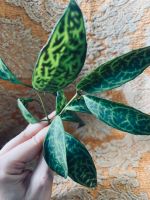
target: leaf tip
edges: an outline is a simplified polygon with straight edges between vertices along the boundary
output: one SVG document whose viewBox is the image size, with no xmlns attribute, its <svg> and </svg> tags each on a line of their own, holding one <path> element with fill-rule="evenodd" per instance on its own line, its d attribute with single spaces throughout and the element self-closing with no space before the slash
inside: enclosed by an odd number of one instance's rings
<svg viewBox="0 0 150 200">
<path fill-rule="evenodd" d="M 93 179 L 90 183 L 90 188 L 96 188 L 97 186 L 97 179 Z"/>
<path fill-rule="evenodd" d="M 74 0 L 70 0 L 70 3 L 76 3 L 76 1 Z"/>
<path fill-rule="evenodd" d="M 87 179 L 86 183 L 85 184 L 86 187 L 92 188 L 96 188 L 97 186 L 97 176 L 98 175 L 94 174 L 93 178 Z"/>
<path fill-rule="evenodd" d="M 97 186 L 97 177 L 96 176 L 92 178 L 85 180 L 87 181 L 83 183 L 79 183 L 82 185 L 89 188 L 96 188 Z"/>
<path fill-rule="evenodd" d="M 97 172 L 94 164 L 93 162 L 94 167 L 93 176 L 87 180 L 87 187 L 92 188 L 96 188 L 97 186 Z"/>
<path fill-rule="evenodd" d="M 63 169 L 60 173 L 60 175 L 66 179 L 67 179 L 68 175 L 68 169 Z"/>
</svg>

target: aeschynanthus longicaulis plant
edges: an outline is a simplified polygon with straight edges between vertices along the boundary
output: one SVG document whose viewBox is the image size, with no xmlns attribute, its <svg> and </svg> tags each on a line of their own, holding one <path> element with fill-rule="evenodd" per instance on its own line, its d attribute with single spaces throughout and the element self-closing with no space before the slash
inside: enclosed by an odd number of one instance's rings
<svg viewBox="0 0 150 200">
<path fill-rule="evenodd" d="M 150 64 L 150 47 L 146 47 L 134 50 L 119 57 L 113 59 L 99 66 L 80 80 L 76 85 L 76 93 L 70 101 L 67 101 L 64 90 L 67 86 L 75 80 L 83 67 L 86 57 L 87 48 L 86 31 L 83 16 L 81 11 L 75 0 L 70 0 L 70 2 L 64 13 L 56 25 L 46 44 L 40 51 L 37 62 L 34 69 L 32 79 L 32 85 L 25 84 L 21 81 L 11 72 L 1 58 L 0 61 L 0 78 L 4 80 L 12 82 L 14 84 L 20 84 L 30 88 L 36 92 L 39 98 L 40 102 L 49 124 L 49 129 L 43 146 L 44 157 L 48 166 L 58 174 L 65 178 L 69 177 L 76 182 L 87 187 L 96 187 L 97 183 L 97 175 L 95 166 L 91 156 L 85 146 L 78 140 L 64 130 L 63 124 L 63 120 L 74 122 L 78 122 L 81 127 L 85 124 L 75 112 L 80 112 L 90 114 L 112 127 L 122 131 L 137 135 L 150 135 L 150 116 L 132 107 L 94 96 L 94 94 L 117 88 L 127 82 L 132 80 L 143 72 Z M 51 120 L 49 119 L 43 102 L 41 98 L 40 93 L 56 93 L 56 116 Z M 37 101 L 36 99 L 28 98 L 18 98 L 18 106 L 23 116 L 28 123 L 38 123 L 40 120 L 32 115 L 27 106 L 33 101 Z"/>
</svg>

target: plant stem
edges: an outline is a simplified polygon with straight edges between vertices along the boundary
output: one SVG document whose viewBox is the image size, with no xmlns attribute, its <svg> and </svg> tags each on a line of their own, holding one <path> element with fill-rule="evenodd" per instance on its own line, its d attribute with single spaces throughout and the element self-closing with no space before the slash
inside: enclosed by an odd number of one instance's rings
<svg viewBox="0 0 150 200">
<path fill-rule="evenodd" d="M 21 82 L 22 85 L 26 87 L 31 88 L 33 89 L 32 85 L 27 84 L 23 82 Z"/>
<path fill-rule="evenodd" d="M 79 95 L 80 94 L 76 93 L 65 106 L 59 114 L 60 115 L 64 112 L 66 108 L 73 100 L 79 96 Z"/>
<path fill-rule="evenodd" d="M 49 125 L 50 123 L 50 119 L 48 118 L 48 114 L 46 110 L 42 99 L 39 93 L 36 91 L 36 93 L 39 98 L 44 112 L 48 122 Z"/>
</svg>

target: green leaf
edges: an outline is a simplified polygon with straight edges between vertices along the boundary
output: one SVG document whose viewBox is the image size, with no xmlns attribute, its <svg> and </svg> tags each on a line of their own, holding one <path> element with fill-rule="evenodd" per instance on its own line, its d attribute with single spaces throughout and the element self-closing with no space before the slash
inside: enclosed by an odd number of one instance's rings
<svg viewBox="0 0 150 200">
<path fill-rule="evenodd" d="M 78 90 L 82 90 L 89 93 L 93 93 L 106 91 L 111 89 L 116 88 L 129 81 L 133 79 L 143 72 L 149 65 L 150 67 L 150 47 L 146 47 L 140 49 L 134 50 L 128 53 L 114 59 L 106 63 L 105 63 L 96 69 L 86 76 L 77 84 L 77 88 Z"/>
<path fill-rule="evenodd" d="M 71 0 L 64 14 L 57 24 L 50 37 L 46 44 L 41 51 L 36 65 L 34 71 L 32 80 L 32 84 L 35 89 L 40 91 L 51 92 L 53 93 L 65 87 L 76 79 L 84 64 L 86 55 L 87 47 L 86 38 L 86 34 L 83 17 L 82 13 L 75 0 Z"/>
<path fill-rule="evenodd" d="M 20 80 L 19 81 L 16 77 L 10 70 L 6 65 L 0 57 L 0 79 L 9 81 L 15 84 L 22 84 Z"/>
<path fill-rule="evenodd" d="M 14 84 L 18 84 L 28 87 L 32 88 L 32 86 L 25 83 L 24 83 L 17 78 L 11 71 L 3 61 L 0 57 L 0 79 L 7 81 L 8 81 Z"/>
<path fill-rule="evenodd" d="M 67 157 L 68 169 L 68 174 L 72 180 L 73 179 L 76 182 L 87 187 L 96 187 L 97 183 L 97 175 L 95 166 L 91 156 L 85 146 L 76 139 L 71 135 L 67 133 L 65 134 L 66 144 Z"/>
<path fill-rule="evenodd" d="M 56 114 L 59 114 L 65 106 L 67 102 L 67 100 L 63 91 L 64 90 L 61 90 L 57 92 L 56 101 Z"/>
<path fill-rule="evenodd" d="M 44 146 L 44 157 L 46 161 L 46 162 L 51 169 L 61 176 L 67 178 L 68 172 L 67 161 L 66 154 L 65 135 L 65 134 L 61 118 L 58 116 L 56 116 L 54 120 L 52 122 L 49 128 L 47 135 L 45 139 Z"/>
<path fill-rule="evenodd" d="M 123 131 L 138 135 L 150 135 L 150 116 L 147 114 L 145 114 L 140 111 L 133 108 L 134 107 L 127 106 L 123 104 L 114 102 L 100 98 L 99 98 L 92 96 L 86 96 L 84 95 L 83 97 L 88 108 L 94 116 L 95 116 L 102 121 L 111 126 L 122 131 Z"/>
<path fill-rule="evenodd" d="M 67 121 L 79 123 L 79 127 L 81 127 L 85 125 L 85 124 L 81 118 L 75 113 L 71 111 L 65 111 L 65 112 L 61 114 L 61 116 L 62 120 Z"/>
<path fill-rule="evenodd" d="M 33 124 L 39 122 L 39 120 L 32 116 L 32 114 L 28 111 L 27 106 L 28 108 L 28 103 L 32 102 L 33 100 L 34 102 L 34 99 L 28 98 L 20 98 L 17 100 L 18 106 L 25 120 L 29 123 Z"/>
<path fill-rule="evenodd" d="M 84 97 L 79 97 L 81 98 L 75 99 L 66 107 L 66 110 L 74 111 L 78 112 L 91 114 L 91 113 L 87 107 L 83 98 Z"/>
</svg>

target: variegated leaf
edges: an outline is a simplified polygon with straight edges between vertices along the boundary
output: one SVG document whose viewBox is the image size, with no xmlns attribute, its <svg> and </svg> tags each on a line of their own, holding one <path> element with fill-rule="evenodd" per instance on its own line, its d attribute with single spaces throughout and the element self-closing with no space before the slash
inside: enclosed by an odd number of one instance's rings
<svg viewBox="0 0 150 200">
<path fill-rule="evenodd" d="M 33 116 L 32 115 L 28 110 L 27 107 L 28 107 L 28 103 L 32 102 L 33 100 L 34 102 L 34 99 L 28 98 L 20 98 L 16 101 L 18 102 L 18 106 L 23 116 L 27 122 L 33 124 L 39 122 L 39 120 Z"/>
<path fill-rule="evenodd" d="M 58 116 L 56 116 L 52 122 L 49 128 L 47 135 L 45 139 L 44 146 L 44 157 L 46 162 L 51 169 L 61 176 L 67 178 L 68 172 L 67 162 L 66 153 L 65 134 L 61 118 Z"/>
<path fill-rule="evenodd" d="M 85 60 L 87 47 L 86 38 L 86 34 L 83 17 L 82 13 L 75 0 L 70 0 L 69 6 L 67 8 L 64 14 L 57 24 L 46 44 L 41 51 L 36 65 L 34 71 L 32 80 L 32 84 L 35 89 L 40 91 L 51 92 L 53 93 L 65 87 L 76 79 L 84 64 Z"/>
<path fill-rule="evenodd" d="M 105 63 L 84 77 L 77 85 L 77 89 L 85 91 L 89 93 L 93 93 L 106 91 L 111 89 L 116 88 L 129 81 L 133 79 L 143 72 L 149 65 L 150 67 L 150 47 L 146 47 L 140 49 L 134 50 L 128 53 L 114 59 L 106 63 Z"/>
<path fill-rule="evenodd" d="M 65 134 L 66 146 L 67 159 L 68 167 L 68 174 L 72 180 L 73 179 L 76 182 L 84 186 L 89 187 L 96 187 L 97 183 L 97 175 L 95 166 L 91 156 L 85 146 L 79 141 L 71 135 L 67 133 Z"/>
<path fill-rule="evenodd" d="M 6 65 L 0 57 L 0 79 L 9 81 L 13 83 L 14 84 L 24 84 L 19 80 L 17 78 Z"/>
<path fill-rule="evenodd" d="M 67 99 L 63 91 L 64 90 L 61 90 L 57 92 L 56 101 L 56 114 L 59 114 L 65 106 L 67 102 Z"/>
<path fill-rule="evenodd" d="M 114 102 L 100 98 L 92 96 L 85 96 L 86 95 L 83 96 L 86 104 L 91 113 L 99 119 L 109 125 L 117 129 L 134 134 L 139 135 L 150 135 L 150 116 L 147 114 L 143 113 L 140 111 L 135 109 L 135 108 L 119 103 Z"/>
</svg>

